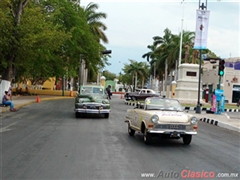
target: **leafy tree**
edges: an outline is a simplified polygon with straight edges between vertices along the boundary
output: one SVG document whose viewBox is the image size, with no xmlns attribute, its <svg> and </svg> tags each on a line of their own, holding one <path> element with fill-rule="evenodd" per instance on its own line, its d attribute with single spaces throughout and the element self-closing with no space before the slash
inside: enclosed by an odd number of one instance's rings
<svg viewBox="0 0 240 180">
<path fill-rule="evenodd" d="M 102 75 L 105 76 L 106 80 L 114 80 L 116 78 L 116 74 L 114 73 L 112 73 L 106 70 L 107 71 L 103 71 Z"/>
<path fill-rule="evenodd" d="M 15 77 L 21 80 L 30 79 L 33 83 L 42 83 L 51 76 L 61 77 L 67 73 L 71 76 L 77 76 L 80 58 L 80 55 L 84 56 L 87 68 L 91 67 L 93 72 L 97 72 L 99 64 L 103 66 L 108 63 L 105 55 L 102 59 L 98 52 L 106 48 L 99 43 L 99 36 L 93 33 L 86 19 L 86 15 L 83 8 L 79 6 L 79 1 L 65 0 L 67 1 L 55 0 L 37 0 L 35 5 L 35 1 L 21 0 L 17 1 L 9 0 L 5 0 L 0 2 L 0 13 L 1 17 L 0 22 L 0 66 L 0 72 L 3 78 L 10 81 Z"/>
<path fill-rule="evenodd" d="M 1 49 L 1 63 L 3 66 L 3 68 L 1 68 L 2 79 L 10 81 L 15 77 L 16 67 L 17 64 L 16 61 L 17 54 L 19 50 L 19 41 L 20 35 L 18 31 L 19 25 L 21 20 L 21 16 L 23 12 L 24 9 L 29 2 L 29 0 L 13 1 L 15 0 L 6 0 L 0 2 L 0 7 L 1 21 L 0 25 L 3 25 L 0 27 L 1 31 L 1 34 L 8 35 L 2 38 L 1 39 L 2 43 L 8 43 L 4 45 L 4 49 Z M 5 51 L 6 49 L 6 52 L 2 52 Z"/>
<path fill-rule="evenodd" d="M 70 34 L 65 32 L 60 25 L 54 25 L 51 21 L 47 19 L 46 14 L 42 14 L 42 8 L 32 3 L 28 3 L 30 4 L 25 8 L 24 14 L 22 16 L 22 21 L 19 27 L 19 34 L 21 34 L 21 38 L 19 40 L 19 44 L 21 48 L 17 55 L 16 59 L 17 65 L 16 80 L 26 79 L 31 80 L 32 84 L 42 84 L 50 77 L 51 77 L 63 74 L 65 72 L 64 63 L 65 65 L 64 59 L 60 57 L 58 53 L 54 53 L 60 51 L 62 45 L 66 40 L 70 38 Z"/>
</svg>

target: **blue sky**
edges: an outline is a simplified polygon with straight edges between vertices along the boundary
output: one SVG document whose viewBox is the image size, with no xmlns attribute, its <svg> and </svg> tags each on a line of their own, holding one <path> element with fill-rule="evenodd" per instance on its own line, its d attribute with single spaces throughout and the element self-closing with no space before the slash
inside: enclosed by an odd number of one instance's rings
<svg viewBox="0 0 240 180">
<path fill-rule="evenodd" d="M 183 0 L 126 0 L 97 0 L 91 1 L 85 0 L 81 0 L 80 6 L 86 6 L 88 3 L 93 2 L 99 5 L 97 12 L 103 12 L 107 14 L 107 19 L 102 20 L 108 28 L 105 32 L 109 40 L 109 44 L 104 44 L 109 50 L 113 50 L 109 61 L 111 65 L 104 68 L 107 70 L 118 75 L 122 70 L 125 64 L 129 64 L 129 59 L 148 62 L 141 56 L 150 50 L 146 47 L 152 44 L 154 36 L 163 36 L 164 29 L 169 28 L 173 34 L 179 34 L 181 31 L 182 18 L 183 20 L 183 30 L 194 31 L 195 33 L 196 19 L 196 9 L 198 9 L 199 0 L 185 0 L 181 3 Z M 209 49 L 222 58 L 236 57 L 240 57 L 240 0 L 207 0 L 207 9 L 210 11 L 207 46 Z M 204 4 L 206 0 L 201 0 Z"/>
</svg>

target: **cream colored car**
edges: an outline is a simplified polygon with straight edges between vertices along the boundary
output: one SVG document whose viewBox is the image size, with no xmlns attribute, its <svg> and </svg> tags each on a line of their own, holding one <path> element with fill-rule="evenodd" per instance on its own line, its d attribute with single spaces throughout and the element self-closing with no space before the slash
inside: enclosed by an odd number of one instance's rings
<svg viewBox="0 0 240 180">
<path fill-rule="evenodd" d="M 143 134 L 144 143 L 149 144 L 151 140 L 151 137 L 155 136 L 159 136 L 163 138 L 179 139 L 182 138 L 184 144 L 189 145 L 192 139 L 192 135 L 196 135 L 198 127 L 198 120 L 195 116 L 188 113 L 184 111 L 181 105 L 178 100 L 172 99 L 163 98 L 155 97 L 147 98 L 143 104 L 139 104 L 133 109 L 128 109 L 125 122 L 129 123 L 128 124 L 128 132 L 130 136 L 134 136 L 136 130 L 137 131 Z"/>
</svg>

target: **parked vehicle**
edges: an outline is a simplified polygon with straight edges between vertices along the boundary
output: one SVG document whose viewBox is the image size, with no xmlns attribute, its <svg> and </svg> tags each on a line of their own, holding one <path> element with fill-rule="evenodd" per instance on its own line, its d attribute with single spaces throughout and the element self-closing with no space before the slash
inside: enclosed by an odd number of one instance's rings
<svg viewBox="0 0 240 180">
<path fill-rule="evenodd" d="M 146 98 L 145 102 L 141 105 L 140 103 L 135 109 L 128 109 L 125 122 L 128 123 L 128 132 L 130 136 L 134 136 L 135 131 L 139 132 L 143 134 L 143 139 L 146 144 L 150 144 L 152 136 L 158 136 L 162 138 L 178 139 L 182 138 L 184 144 L 189 145 L 192 139 L 192 135 L 196 135 L 198 127 L 198 119 L 193 115 L 187 113 L 183 109 L 181 105 L 178 100 L 174 99 L 161 98 L 157 97 L 149 97 L 151 98 Z"/>
<path fill-rule="evenodd" d="M 109 118 L 110 108 L 110 103 L 108 99 L 107 100 L 107 95 L 103 86 L 95 85 L 82 85 L 84 86 L 80 86 L 79 90 L 75 99 L 75 111 L 77 119 L 80 115 L 81 113 L 86 114 L 103 114 L 105 118 Z"/>
<path fill-rule="evenodd" d="M 126 100 L 132 100 L 136 101 L 140 100 L 144 100 L 149 97 L 160 97 L 160 94 L 151 89 L 138 89 L 134 92 L 129 92 L 125 93 L 125 96 L 124 96 Z"/>
</svg>

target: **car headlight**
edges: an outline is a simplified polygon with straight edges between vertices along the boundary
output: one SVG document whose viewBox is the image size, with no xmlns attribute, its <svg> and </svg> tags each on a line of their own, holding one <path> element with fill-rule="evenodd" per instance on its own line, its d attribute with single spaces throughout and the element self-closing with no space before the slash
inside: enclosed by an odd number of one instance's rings
<svg viewBox="0 0 240 180">
<path fill-rule="evenodd" d="M 103 99 L 102 104 L 109 104 L 109 101 L 108 100 L 104 100 Z"/>
<path fill-rule="evenodd" d="M 191 123 L 191 124 L 195 125 L 197 122 L 197 118 L 195 117 L 191 117 L 191 121 L 190 119 Z"/>
<path fill-rule="evenodd" d="M 151 119 L 153 123 L 157 123 L 159 119 L 158 115 L 153 115 Z"/>
</svg>

